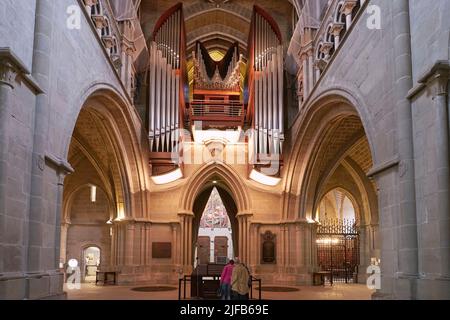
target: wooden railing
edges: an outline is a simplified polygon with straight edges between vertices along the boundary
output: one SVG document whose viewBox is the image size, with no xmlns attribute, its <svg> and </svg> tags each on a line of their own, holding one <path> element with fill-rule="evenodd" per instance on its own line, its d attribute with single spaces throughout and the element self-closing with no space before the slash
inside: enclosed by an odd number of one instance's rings
<svg viewBox="0 0 450 320">
<path fill-rule="evenodd" d="M 242 102 L 238 101 L 208 100 L 210 101 L 198 100 L 193 100 L 190 104 L 190 115 L 191 121 L 209 121 L 226 122 L 230 121 L 235 122 L 243 122 L 245 114 L 244 113 L 244 106 Z"/>
</svg>

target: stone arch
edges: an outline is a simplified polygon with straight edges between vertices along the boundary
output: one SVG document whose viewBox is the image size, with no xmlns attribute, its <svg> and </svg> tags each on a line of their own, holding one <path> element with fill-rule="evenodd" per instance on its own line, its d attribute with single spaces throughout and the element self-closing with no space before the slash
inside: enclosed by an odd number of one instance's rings
<svg viewBox="0 0 450 320">
<path fill-rule="evenodd" d="M 355 212 L 355 220 L 360 220 L 361 210 L 361 205 L 360 201 L 358 201 L 357 197 L 349 190 L 348 190 L 346 186 L 339 184 L 335 184 L 337 185 L 331 185 L 322 192 L 318 202 L 320 203 L 324 198 L 327 194 L 335 190 L 338 190 L 344 194 L 350 201 L 352 205 Z M 315 220 L 318 220 L 318 217 L 316 217 Z"/>
<path fill-rule="evenodd" d="M 237 207 L 238 214 L 245 214 L 251 212 L 251 202 L 245 186 L 236 172 L 231 168 L 225 164 L 213 161 L 203 165 L 196 173 L 192 175 L 183 191 L 180 201 L 179 206 L 182 212 L 192 213 L 195 200 L 200 193 L 211 184 L 211 179 L 218 177 L 223 180 L 220 186 L 232 196 Z"/>
<path fill-rule="evenodd" d="M 318 191 L 315 186 L 311 189 L 314 164 L 318 156 L 318 149 L 323 142 L 324 137 L 330 129 L 330 125 L 341 119 L 349 117 L 354 117 L 360 119 L 366 137 L 368 141 L 371 157 L 375 164 L 377 158 L 374 152 L 373 139 L 373 130 L 366 110 L 364 104 L 359 102 L 363 100 L 352 95 L 348 89 L 338 88 L 329 88 L 313 96 L 310 104 L 305 107 L 304 115 L 300 119 L 303 124 L 299 128 L 297 132 L 293 132 L 293 141 L 297 141 L 293 146 L 290 159 L 286 171 L 284 182 L 284 187 L 286 191 L 285 206 L 285 215 L 300 215 L 300 218 L 307 219 L 312 217 L 314 208 L 315 197 Z"/>
<path fill-rule="evenodd" d="M 141 128 L 134 110 L 132 108 L 127 97 L 123 95 L 111 85 L 102 83 L 97 83 L 89 85 L 77 102 L 77 106 L 69 119 L 69 124 L 65 126 L 66 130 L 63 140 L 63 153 L 66 159 L 69 153 L 69 148 L 73 140 L 72 136 L 79 117 L 82 112 L 89 112 L 99 120 L 99 127 L 104 133 L 113 149 L 114 159 L 117 163 L 117 171 L 116 176 L 119 177 L 118 183 L 122 190 L 117 190 L 122 194 L 124 199 L 125 215 L 130 217 L 132 213 L 137 216 L 142 216 L 146 214 L 147 202 L 145 196 L 145 192 L 147 184 L 147 178 L 144 154 L 140 147 L 146 145 L 139 142 L 137 130 Z"/>
</svg>

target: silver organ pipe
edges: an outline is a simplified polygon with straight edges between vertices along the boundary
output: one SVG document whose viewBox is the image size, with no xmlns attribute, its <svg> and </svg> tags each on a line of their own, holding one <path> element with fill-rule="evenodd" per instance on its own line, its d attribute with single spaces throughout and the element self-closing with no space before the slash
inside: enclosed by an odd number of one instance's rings
<svg viewBox="0 0 450 320">
<path fill-rule="evenodd" d="M 254 125 L 255 133 L 253 136 L 256 153 L 261 155 L 262 154 L 280 155 L 282 151 L 282 144 L 284 139 L 283 86 L 283 74 L 284 70 L 283 55 L 283 49 L 281 35 L 278 28 L 268 15 L 260 8 L 255 6 L 252 22 L 252 32 L 253 34 L 251 38 L 253 51 L 253 91 L 249 94 L 253 95 Z"/>
<path fill-rule="evenodd" d="M 153 40 L 151 44 L 150 70 L 149 119 L 149 130 L 150 148 L 151 152 L 176 152 L 178 149 L 180 123 L 180 112 L 181 102 L 180 98 L 182 87 L 182 72 L 180 72 L 182 55 L 183 55 L 182 49 L 186 46 L 182 41 L 182 37 L 184 30 L 184 24 L 181 5 L 177 5 L 167 11 L 167 14 L 158 22 L 153 34 Z"/>
</svg>

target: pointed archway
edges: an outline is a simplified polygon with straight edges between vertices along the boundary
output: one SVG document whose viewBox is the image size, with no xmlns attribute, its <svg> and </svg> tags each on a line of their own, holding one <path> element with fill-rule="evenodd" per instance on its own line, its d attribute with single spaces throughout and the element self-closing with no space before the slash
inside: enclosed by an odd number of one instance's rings
<svg viewBox="0 0 450 320">
<path fill-rule="evenodd" d="M 212 189 L 216 187 L 229 215 L 233 230 L 235 246 L 234 244 L 235 252 L 244 262 L 248 259 L 249 253 L 249 218 L 251 215 L 251 203 L 245 186 L 235 171 L 228 166 L 220 162 L 212 161 L 204 165 L 192 175 L 185 187 L 182 194 L 179 205 L 180 210 L 179 214 L 181 230 L 180 245 L 180 263 L 186 273 L 190 272 L 194 263 L 194 248 L 201 216 L 211 193 Z"/>
</svg>

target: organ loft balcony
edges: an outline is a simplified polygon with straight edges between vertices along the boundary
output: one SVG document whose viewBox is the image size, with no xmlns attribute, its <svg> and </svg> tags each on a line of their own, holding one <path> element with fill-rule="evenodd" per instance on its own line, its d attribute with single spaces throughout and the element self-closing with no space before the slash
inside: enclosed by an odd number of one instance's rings
<svg viewBox="0 0 450 320">
<path fill-rule="evenodd" d="M 193 62 L 193 78 L 190 83 L 190 98 L 187 107 L 187 120 L 191 127 L 195 125 L 198 131 L 200 125 L 203 130 L 211 129 L 228 130 L 235 130 L 243 127 L 245 120 L 245 105 L 243 101 L 243 92 L 242 88 L 243 78 L 241 71 L 244 65 L 242 56 L 239 53 L 239 47 L 237 43 L 233 44 L 226 53 L 220 60 L 215 56 L 215 60 L 201 42 L 196 42 L 196 50 L 192 52 Z"/>
</svg>

